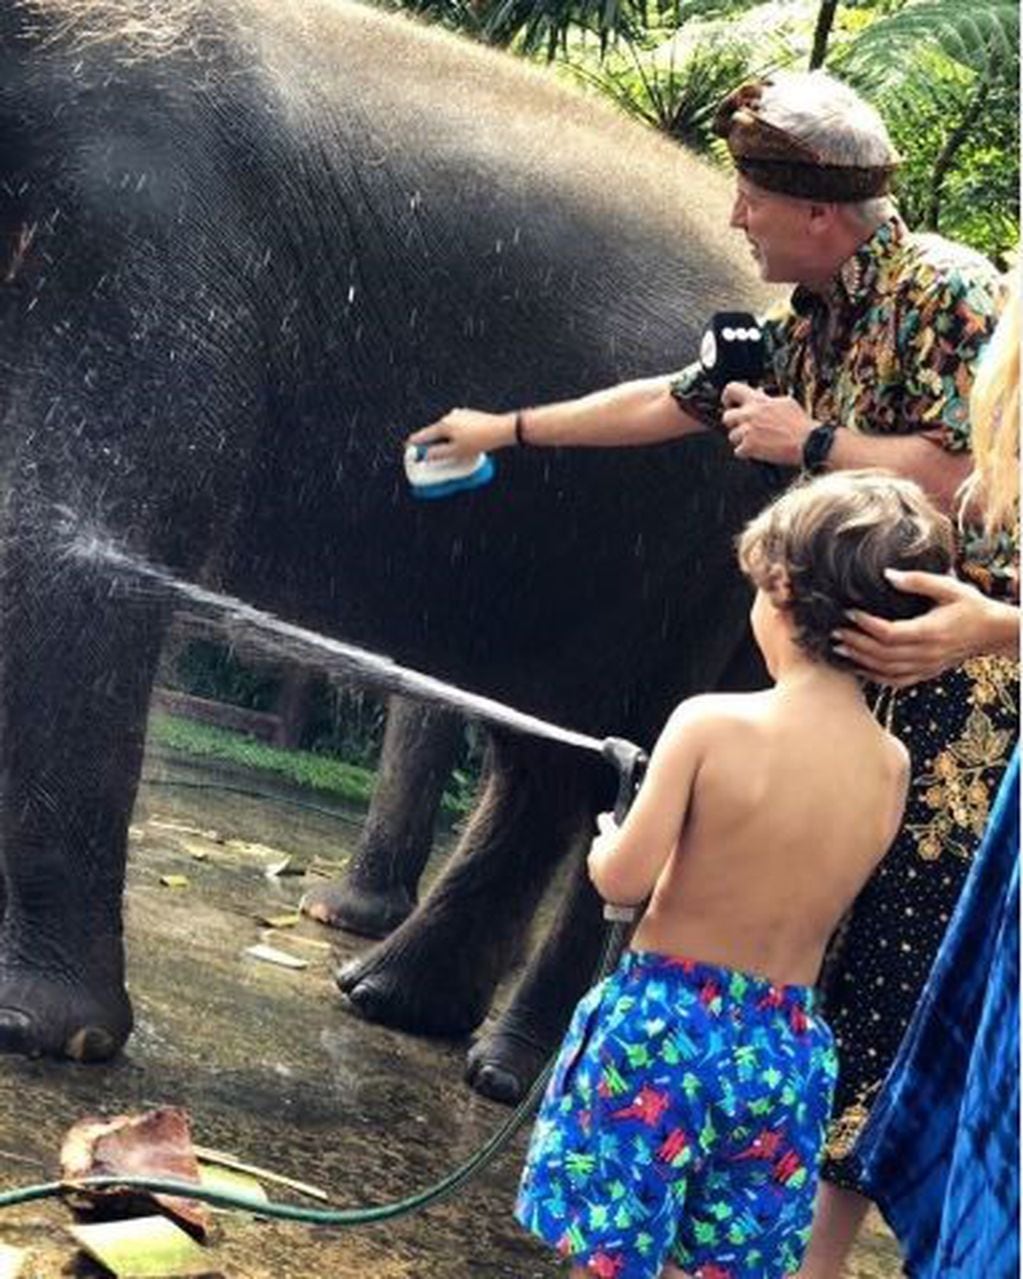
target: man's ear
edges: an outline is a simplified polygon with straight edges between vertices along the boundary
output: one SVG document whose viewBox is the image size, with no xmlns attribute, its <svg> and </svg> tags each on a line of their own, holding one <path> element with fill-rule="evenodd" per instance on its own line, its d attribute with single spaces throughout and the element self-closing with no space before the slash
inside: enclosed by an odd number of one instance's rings
<svg viewBox="0 0 1023 1279">
<path fill-rule="evenodd" d="M 829 234 L 837 224 L 841 216 L 840 207 L 834 202 L 810 201 L 808 205 L 807 228 L 811 235 Z"/>
</svg>

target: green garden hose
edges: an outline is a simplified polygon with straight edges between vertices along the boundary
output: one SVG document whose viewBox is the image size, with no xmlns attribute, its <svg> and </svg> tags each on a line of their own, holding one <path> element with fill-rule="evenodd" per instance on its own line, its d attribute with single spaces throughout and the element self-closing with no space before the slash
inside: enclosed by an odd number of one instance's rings
<svg viewBox="0 0 1023 1279">
<path fill-rule="evenodd" d="M 374 1207 L 345 1209 L 319 1209 L 269 1201 L 240 1193 L 204 1187 L 192 1182 L 153 1177 L 108 1175 L 35 1184 L 0 1193 L 0 1209 L 76 1192 L 117 1188 L 175 1196 L 248 1212 L 261 1217 L 315 1225 L 347 1228 L 386 1221 L 414 1213 L 447 1199 L 495 1159 L 530 1118 L 546 1087 L 554 1066 L 554 1058 L 550 1058 L 517 1108 L 486 1143 L 467 1160 L 433 1185 L 405 1198 Z M 607 929 L 595 980 L 601 980 L 616 963 L 625 941 L 629 925 L 614 922 Z"/>
</svg>

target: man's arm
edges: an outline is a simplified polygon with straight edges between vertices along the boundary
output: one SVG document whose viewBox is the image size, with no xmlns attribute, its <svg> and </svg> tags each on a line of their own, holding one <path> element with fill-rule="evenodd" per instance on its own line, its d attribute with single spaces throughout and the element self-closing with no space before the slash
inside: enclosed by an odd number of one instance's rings
<svg viewBox="0 0 1023 1279">
<path fill-rule="evenodd" d="M 819 424 L 837 428 L 823 467 L 828 470 L 883 466 L 918 482 L 945 511 L 952 508 L 956 491 L 970 470 L 969 396 L 975 367 L 993 330 L 999 290 L 996 277 L 976 268 L 963 269 L 925 286 L 918 280 L 908 292 L 905 306 L 899 315 L 897 361 L 903 388 L 900 434 L 871 434 L 868 428 L 858 432 L 840 420 L 822 424 L 812 419 L 798 401 L 788 396 L 772 397 L 741 383 L 731 383 L 724 389 L 722 421 L 736 456 L 799 467 L 808 434 Z"/>
<path fill-rule="evenodd" d="M 945 512 L 952 509 L 955 493 L 971 470 L 971 456 L 967 451 L 952 452 L 930 432 L 901 435 L 870 435 L 838 427 L 825 463 L 826 470 L 837 470 L 881 467 L 916 481 Z M 722 399 L 727 408 L 722 418 L 736 457 L 800 467 L 803 447 L 810 430 L 819 425 L 792 396 L 769 396 L 757 389 L 731 382 L 725 389 Z"/>
<path fill-rule="evenodd" d="M 463 408 L 453 410 L 438 421 L 410 435 L 408 443 L 431 445 L 431 456 L 439 461 L 446 459 L 465 460 L 481 452 L 490 452 L 516 444 L 516 417 L 522 442 L 531 446 L 589 446 L 594 447 L 653 444 L 705 429 L 699 419 L 685 411 L 672 396 L 669 377 L 656 377 L 628 382 L 572 400 L 498 414 Z"/>
<path fill-rule="evenodd" d="M 715 719 L 711 708 L 716 700 L 712 695 L 693 698 L 680 705 L 671 716 L 652 753 L 644 781 L 622 828 L 607 828 L 594 840 L 588 860 L 590 877 L 601 896 L 607 901 L 624 906 L 641 903 L 649 896 L 663 868 L 677 844 L 686 819 L 692 791 L 706 743 L 708 729 Z"/>
<path fill-rule="evenodd" d="M 956 492 L 972 469 L 972 456 L 967 452 L 951 452 L 925 434 L 902 436 L 869 436 L 846 430 L 838 430 L 826 463 L 828 470 L 857 469 L 867 467 L 882 467 L 917 482 L 943 511 L 951 512 Z"/>
</svg>

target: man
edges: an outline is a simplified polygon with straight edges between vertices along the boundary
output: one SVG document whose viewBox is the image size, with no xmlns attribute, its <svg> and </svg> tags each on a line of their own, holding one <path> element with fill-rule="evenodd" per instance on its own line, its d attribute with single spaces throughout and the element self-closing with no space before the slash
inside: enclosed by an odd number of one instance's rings
<svg viewBox="0 0 1023 1279">
<path fill-rule="evenodd" d="M 821 72 L 788 74 L 740 88 L 721 104 L 715 125 L 737 164 L 737 191 L 730 224 L 745 234 L 763 280 L 797 284 L 789 302 L 764 319 L 764 367 L 760 386 L 731 382 L 719 396 L 708 372 L 696 363 L 675 376 L 645 378 L 562 403 L 497 414 L 459 408 L 409 438 L 437 460 L 458 460 L 511 445 L 639 446 L 715 428 L 725 433 L 736 458 L 802 468 L 809 472 L 878 466 L 915 480 L 947 511 L 970 469 L 967 400 L 976 361 L 994 325 L 1001 285 L 995 271 L 981 256 L 935 237 L 913 237 L 899 218 L 888 194 L 898 159 L 879 115 L 848 88 Z M 868 1208 L 848 1156 L 898 1045 L 945 929 L 1006 763 L 1018 716 L 1017 672 L 1011 660 L 974 660 L 937 680 L 886 696 L 878 711 L 911 751 L 914 778 L 902 833 L 840 931 L 822 980 L 827 1016 L 836 1033 L 841 1067 L 814 1236 L 801 1275 L 806 1279 L 835 1279 Z M 972 538 L 968 550 L 997 574 L 994 549 Z"/>
</svg>

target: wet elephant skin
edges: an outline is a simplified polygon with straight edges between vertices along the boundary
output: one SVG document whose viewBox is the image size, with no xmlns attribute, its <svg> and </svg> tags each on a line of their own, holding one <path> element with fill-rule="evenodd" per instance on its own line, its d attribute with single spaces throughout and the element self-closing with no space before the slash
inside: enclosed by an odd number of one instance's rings
<svg viewBox="0 0 1023 1279">
<path fill-rule="evenodd" d="M 125 844 L 166 609 L 114 586 L 101 568 L 66 555 L 67 527 L 97 525 L 127 547 L 296 621 L 347 638 L 580 730 L 648 741 L 674 698 L 742 674 L 746 593 L 731 566 L 731 534 L 764 497 L 765 480 L 711 436 L 650 450 L 503 454 L 494 484 L 456 501 L 420 504 L 408 496 L 397 461 L 401 437 L 454 403 L 511 406 L 556 398 L 682 364 L 710 310 L 750 302 L 747 271 L 728 239 L 726 182 L 664 143 L 504 57 L 372 10 L 315 0 L 14 0 L 0 10 L 0 189 L 4 193 L 0 299 L 0 463 L 5 496 L 0 541 L 0 825 L 6 905 L 0 933 L 0 1047 L 13 1052 L 93 1059 L 112 1055 L 132 1029 L 120 932 Z M 496 739 L 486 792 L 447 874 L 425 904 L 342 982 L 363 1013 L 413 1030 L 461 1034 L 479 1023 L 556 861 L 576 841 L 605 774 L 569 751 L 509 737 Z M 590 895 L 580 918 L 543 949 L 546 965 L 477 1053 L 508 1093 L 561 1021 L 595 944 Z"/>
</svg>

